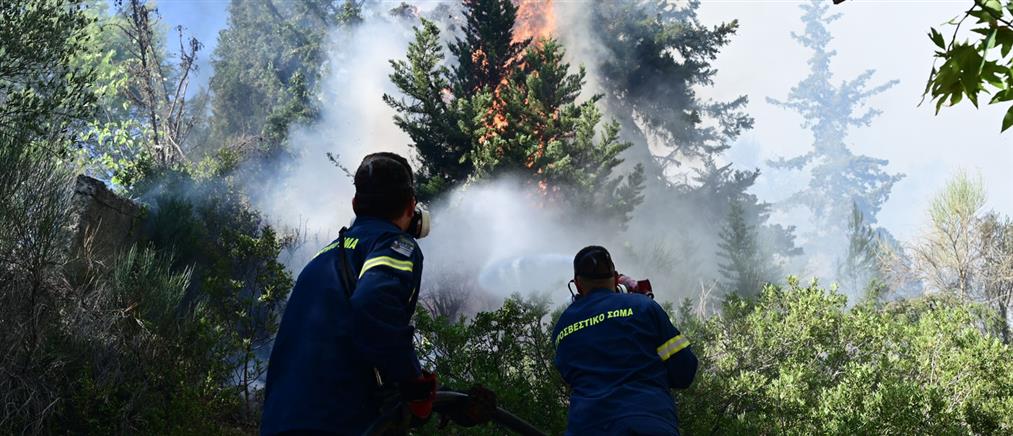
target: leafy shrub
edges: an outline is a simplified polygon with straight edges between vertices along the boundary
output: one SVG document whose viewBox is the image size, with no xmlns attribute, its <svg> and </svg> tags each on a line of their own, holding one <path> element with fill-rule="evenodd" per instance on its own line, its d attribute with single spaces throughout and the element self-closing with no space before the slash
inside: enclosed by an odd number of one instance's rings
<svg viewBox="0 0 1013 436">
<path fill-rule="evenodd" d="M 931 297 L 902 301 L 881 308 L 865 304 L 845 311 L 845 298 L 834 291 L 825 291 L 813 283 L 803 287 L 792 277 L 785 289 L 769 285 L 755 302 L 736 299 L 728 300 L 721 315 L 705 320 L 688 317 L 683 326 L 694 341 L 694 349 L 701 358 L 700 373 L 691 389 L 679 394 L 681 425 L 688 433 L 863 434 L 867 433 L 908 434 L 914 431 L 936 434 L 999 433 L 1013 431 L 1013 366 L 1008 358 L 1012 349 L 978 329 L 983 315 L 978 307 L 949 298 Z"/>
<path fill-rule="evenodd" d="M 826 291 L 813 282 L 804 287 L 793 277 L 785 287 L 769 286 L 754 300 L 730 297 L 719 314 L 701 319 L 685 304 L 676 325 L 690 338 L 701 363 L 694 385 L 676 394 L 681 429 L 688 434 L 912 434 L 992 434 L 1013 432 L 1013 349 L 982 331 L 989 314 L 981 307 L 951 298 L 930 296 L 883 305 L 865 304 L 846 309 L 846 298 L 834 290 Z M 503 406 L 553 434 L 562 432 L 566 424 L 566 389 L 552 365 L 554 350 L 549 337 L 553 319 L 545 302 L 528 301 L 516 296 L 508 299 L 500 310 L 479 314 L 470 322 L 433 318 L 421 311 L 417 319 L 424 365 L 434 370 L 448 386 L 464 388 L 477 381 L 497 392 Z M 470 434 L 496 433 L 490 426 L 466 431 Z"/>
<path fill-rule="evenodd" d="M 193 267 L 193 279 L 188 289 L 185 304 L 205 306 L 209 320 L 218 328 L 217 343 L 233 371 L 230 381 L 238 384 L 247 407 L 245 413 L 251 424 L 257 421 L 259 394 L 258 381 L 266 370 L 267 348 L 278 327 L 283 304 L 293 284 L 291 275 L 278 260 L 278 254 L 290 242 L 277 234 L 226 180 L 219 178 L 195 180 L 183 173 L 170 173 L 160 177 L 161 183 L 152 192 L 154 208 L 147 223 L 147 235 L 152 246 L 176 253 L 175 268 Z"/>
<path fill-rule="evenodd" d="M 539 300 L 526 300 L 517 295 L 506 300 L 499 310 L 479 313 L 470 322 L 463 319 L 452 321 L 444 317 L 433 318 L 424 310 L 419 309 L 416 319 L 419 353 L 424 367 L 435 370 L 442 384 L 455 389 L 466 390 L 476 382 L 496 392 L 499 405 L 537 426 L 554 434 L 562 434 L 566 424 L 566 392 L 561 379 L 553 364 L 554 344 L 551 338 L 552 321 L 558 317 L 558 313 L 550 315 L 547 302 Z M 502 434 L 502 430 L 490 425 L 468 430 L 468 434 Z M 436 434 L 443 434 L 430 424 L 425 430 Z"/>
</svg>

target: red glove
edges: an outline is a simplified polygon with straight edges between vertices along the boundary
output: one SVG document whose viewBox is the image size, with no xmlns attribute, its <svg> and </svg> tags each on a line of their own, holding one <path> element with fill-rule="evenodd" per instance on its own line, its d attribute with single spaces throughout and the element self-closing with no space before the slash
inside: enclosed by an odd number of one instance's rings
<svg viewBox="0 0 1013 436">
<path fill-rule="evenodd" d="M 620 274 L 618 278 L 618 284 L 622 285 L 626 288 L 628 292 L 635 292 L 637 285 L 637 281 L 631 277 L 621 274 Z"/>
<path fill-rule="evenodd" d="M 437 378 L 435 374 L 423 371 L 423 374 L 416 379 L 401 383 L 400 387 L 402 399 L 407 402 L 408 407 L 413 416 L 424 420 L 428 419 L 432 412 L 437 383 Z"/>
<path fill-rule="evenodd" d="M 652 286 L 649 280 L 636 280 L 628 276 L 620 274 L 618 278 L 618 283 L 624 287 L 625 287 L 627 292 L 645 295 L 653 299 L 654 297 Z"/>
</svg>

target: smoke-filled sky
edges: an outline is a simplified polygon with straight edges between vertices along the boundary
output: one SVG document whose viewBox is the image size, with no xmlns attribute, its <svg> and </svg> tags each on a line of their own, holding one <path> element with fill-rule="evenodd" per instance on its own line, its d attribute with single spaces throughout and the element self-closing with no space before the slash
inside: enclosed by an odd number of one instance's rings
<svg viewBox="0 0 1013 436">
<path fill-rule="evenodd" d="M 1009 175 L 1013 164 L 1013 131 L 1000 136 L 999 127 L 1006 107 L 985 107 L 977 111 L 968 104 L 945 109 L 936 117 L 931 103 L 917 107 L 931 66 L 933 46 L 926 35 L 929 28 L 955 17 L 970 2 L 917 0 L 863 1 L 849 0 L 835 8 L 843 17 L 829 26 L 834 38 L 831 44 L 838 54 L 831 65 L 836 81 L 850 79 L 868 68 L 877 70 L 871 85 L 899 78 L 900 84 L 871 99 L 870 104 L 884 112 L 870 127 L 853 130 L 848 141 L 855 153 L 890 160 L 887 172 L 907 174 L 896 186 L 879 216 L 879 222 L 902 240 L 915 236 L 925 221 L 925 211 L 928 201 L 959 168 L 980 173 L 989 192 L 989 207 L 1013 215 L 1013 184 Z M 811 144 L 811 136 L 800 125 L 800 116 L 767 103 L 765 97 L 784 98 L 793 86 L 809 72 L 806 62 L 811 53 L 797 44 L 789 33 L 802 31 L 798 1 L 750 0 L 704 0 L 699 14 L 704 24 L 739 19 L 740 30 L 715 64 L 719 71 L 714 87 L 702 90 L 703 95 L 724 99 L 744 93 L 751 98 L 747 111 L 756 118 L 755 129 L 744 133 L 729 155 L 738 165 L 763 168 L 764 172 L 754 191 L 770 202 L 785 197 L 795 186 L 777 182 L 762 164 L 766 159 L 802 154 Z"/>
<path fill-rule="evenodd" d="M 924 211 L 930 197 L 960 168 L 980 173 L 989 191 L 989 207 L 1013 215 L 1013 188 L 1008 173 L 1013 166 L 1013 132 L 999 135 L 1003 107 L 987 107 L 977 110 L 967 105 L 946 109 L 937 117 L 929 105 L 917 106 L 931 64 L 932 46 L 925 34 L 930 26 L 937 26 L 955 16 L 969 2 L 962 0 L 940 1 L 918 0 L 866 1 L 850 0 L 836 7 L 844 16 L 830 26 L 838 54 L 831 66 L 838 80 L 849 79 L 866 69 L 877 69 L 873 84 L 899 78 L 900 84 L 871 100 L 871 104 L 884 112 L 869 128 L 855 129 L 849 139 L 854 152 L 891 161 L 886 171 L 903 173 L 907 176 L 895 185 L 892 195 L 880 214 L 880 223 L 903 240 L 915 236 L 924 223 Z M 766 159 L 800 154 L 810 146 L 811 137 L 801 126 L 799 116 L 766 103 L 766 97 L 782 98 L 807 72 L 806 60 L 810 54 L 790 38 L 790 31 L 801 31 L 799 1 L 771 0 L 704 0 L 700 9 L 701 20 L 708 25 L 738 18 L 741 29 L 715 63 L 719 71 L 715 86 L 700 90 L 706 96 L 724 100 L 742 94 L 750 96 L 748 111 L 757 121 L 754 129 L 745 133 L 729 152 L 730 160 L 743 167 L 759 167 L 765 171 L 754 191 L 767 201 L 777 201 L 798 187 L 797 180 L 770 171 L 762 164 Z M 170 26 L 181 24 L 206 44 L 199 82 L 203 85 L 212 73 L 208 63 L 218 32 L 226 23 L 228 0 L 162 0 L 158 2 L 164 21 Z M 375 64 L 383 65 L 387 59 L 403 57 L 403 53 L 377 52 L 372 55 L 384 58 Z M 401 2 L 391 1 L 391 8 Z"/>
</svg>

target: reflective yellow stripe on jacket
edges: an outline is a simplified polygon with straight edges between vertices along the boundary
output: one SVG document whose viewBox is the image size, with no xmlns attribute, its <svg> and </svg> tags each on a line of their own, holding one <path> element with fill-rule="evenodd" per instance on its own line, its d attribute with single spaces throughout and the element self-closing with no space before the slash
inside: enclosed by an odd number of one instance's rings
<svg viewBox="0 0 1013 436">
<path fill-rule="evenodd" d="M 663 361 L 668 360 L 673 355 L 690 345 L 689 340 L 680 334 L 672 338 L 657 348 L 657 352 Z"/>
<path fill-rule="evenodd" d="M 365 261 L 359 276 L 360 279 L 369 269 L 378 266 L 387 266 L 399 270 L 409 272 L 413 272 L 413 262 L 408 260 L 400 260 L 387 256 L 379 256 L 377 257 L 371 258 Z"/>
</svg>

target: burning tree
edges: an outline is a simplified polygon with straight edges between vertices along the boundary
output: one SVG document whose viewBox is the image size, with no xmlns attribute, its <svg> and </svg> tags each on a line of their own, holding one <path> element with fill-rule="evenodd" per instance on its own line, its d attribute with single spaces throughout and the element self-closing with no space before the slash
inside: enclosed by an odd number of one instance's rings
<svg viewBox="0 0 1013 436">
<path fill-rule="evenodd" d="M 475 0 L 466 2 L 464 37 L 450 46 L 458 64 L 447 65 L 436 24 L 423 20 L 405 60 L 393 61 L 392 82 L 406 95 L 401 98 L 385 95 L 383 99 L 397 111 L 396 122 L 412 139 L 420 164 L 421 193 L 425 196 L 436 195 L 469 178 L 482 178 L 508 174 L 519 175 L 537 187 L 544 201 L 563 200 L 580 209 L 596 211 L 620 223 L 627 221 L 630 213 L 642 199 L 643 169 L 638 165 L 625 175 L 613 176 L 614 169 L 623 162 L 618 155 L 631 145 L 620 141 L 617 122 L 601 123 L 603 116 L 596 106 L 599 96 L 577 103 L 586 78 L 582 67 L 575 74 L 563 60 L 564 50 L 553 38 L 530 39 L 527 35 L 544 35 L 544 29 L 525 28 L 518 38 L 517 9 L 509 0 Z"/>
</svg>

